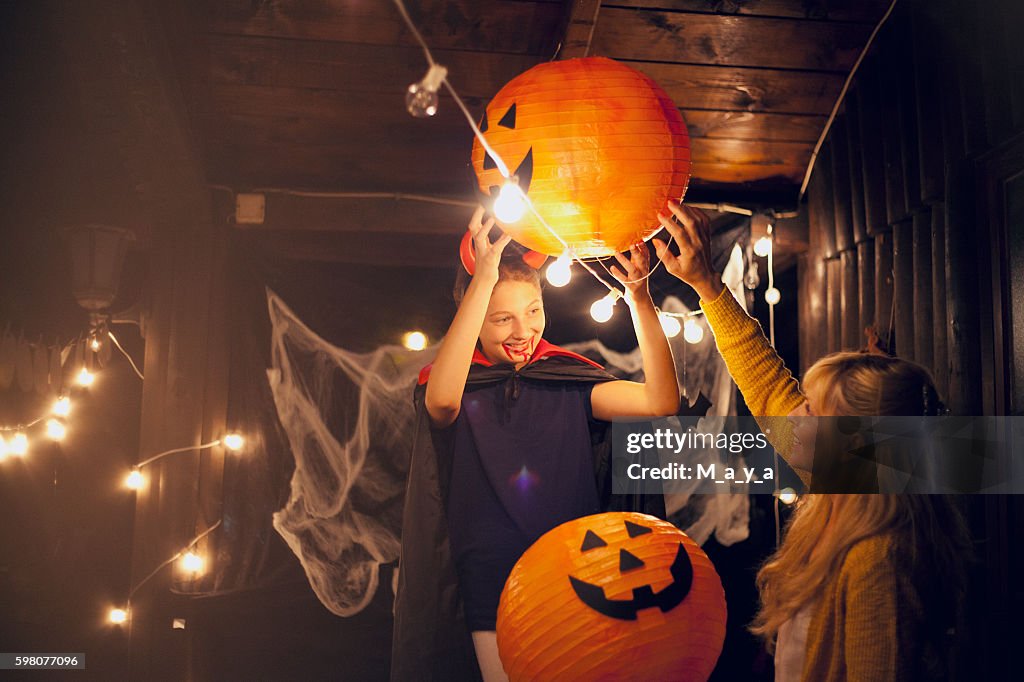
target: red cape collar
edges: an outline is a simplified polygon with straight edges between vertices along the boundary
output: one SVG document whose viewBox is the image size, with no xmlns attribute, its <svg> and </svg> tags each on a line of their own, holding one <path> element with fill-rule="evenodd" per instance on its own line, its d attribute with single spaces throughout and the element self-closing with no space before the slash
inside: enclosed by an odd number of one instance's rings
<svg viewBox="0 0 1024 682">
<path fill-rule="evenodd" d="M 599 369 L 604 369 L 601 365 L 583 356 L 548 342 L 542 338 L 527 365 L 533 364 L 549 357 L 567 357 L 592 366 Z M 480 350 L 476 347 L 471 363 L 488 367 L 495 366 L 492 362 L 486 358 Z M 420 371 L 418 384 L 422 385 L 428 381 L 432 364 L 426 366 Z"/>
</svg>

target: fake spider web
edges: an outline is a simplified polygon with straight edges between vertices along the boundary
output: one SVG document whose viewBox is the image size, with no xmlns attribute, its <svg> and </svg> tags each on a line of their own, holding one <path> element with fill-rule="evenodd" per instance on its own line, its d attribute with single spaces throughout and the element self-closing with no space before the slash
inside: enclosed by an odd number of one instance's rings
<svg viewBox="0 0 1024 682">
<path fill-rule="evenodd" d="M 383 346 L 370 353 L 354 353 L 330 344 L 303 323 L 278 295 L 266 290 L 271 326 L 271 367 L 267 373 L 277 413 L 296 463 L 286 505 L 273 515 L 273 525 L 302 564 L 314 592 L 327 609 L 340 616 L 353 616 L 366 607 L 377 591 L 382 566 L 399 559 L 403 496 L 415 425 L 412 396 L 420 368 L 433 360 L 437 346 L 416 353 L 396 345 Z M 714 533 L 717 541 L 726 546 L 748 537 L 749 498 L 743 493 L 691 496 L 695 483 L 680 483 L 665 499 L 670 518 L 686 519 L 685 532 L 701 545 Z M 702 317 L 695 318 L 706 330 L 699 344 L 687 344 L 681 334 L 670 340 L 679 378 L 692 402 L 701 390 L 712 404 L 704 423 L 705 429 L 719 429 L 726 415 L 735 414 L 735 390 Z M 618 377 L 642 380 L 640 349 L 627 353 L 616 353 L 594 339 L 564 346 L 599 362 Z M 736 248 L 723 279 L 742 303 L 742 258 Z M 661 307 L 667 312 L 688 312 L 679 300 L 671 296 Z M 720 462 L 735 461 L 735 455 L 720 454 Z"/>
</svg>

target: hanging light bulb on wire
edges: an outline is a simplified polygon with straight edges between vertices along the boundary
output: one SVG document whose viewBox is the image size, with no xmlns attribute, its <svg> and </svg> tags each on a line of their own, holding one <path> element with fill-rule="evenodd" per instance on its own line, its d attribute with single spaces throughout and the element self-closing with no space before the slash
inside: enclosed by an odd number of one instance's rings
<svg viewBox="0 0 1024 682">
<path fill-rule="evenodd" d="M 188 573 L 195 574 L 202 573 L 205 563 L 202 557 L 190 550 L 182 556 L 181 562 L 181 566 L 184 571 Z"/>
<path fill-rule="evenodd" d="M 557 287 L 562 287 L 568 284 L 571 279 L 571 266 L 572 260 L 568 251 L 566 251 L 547 267 L 546 278 L 551 285 Z"/>
<path fill-rule="evenodd" d="M 593 319 L 600 323 L 607 322 L 612 316 L 613 312 L 613 308 L 619 296 L 618 291 L 610 291 L 606 296 L 593 303 L 590 309 L 590 313 Z"/>
<path fill-rule="evenodd" d="M 27 454 L 29 447 L 29 442 L 27 437 L 23 432 L 17 432 L 8 444 L 8 450 L 11 455 L 20 456 L 24 456 Z"/>
<path fill-rule="evenodd" d="M 693 318 L 686 318 L 684 325 L 684 339 L 691 344 L 697 344 L 703 339 L 704 335 L 703 327 Z"/>
<path fill-rule="evenodd" d="M 525 198 L 521 190 L 514 180 L 509 180 L 502 186 L 494 203 L 494 211 L 495 217 L 502 222 L 508 224 L 514 223 L 520 220 L 526 212 Z"/>
<path fill-rule="evenodd" d="M 664 313 L 659 313 L 659 319 L 665 335 L 669 338 L 673 338 L 677 336 L 683 328 L 675 316 Z"/>
<path fill-rule="evenodd" d="M 756 241 L 753 248 L 755 254 L 760 257 L 766 257 L 772 248 L 772 243 L 771 238 L 767 236 L 763 236 Z"/>
<path fill-rule="evenodd" d="M 779 290 L 773 286 L 769 288 L 765 291 L 765 301 L 770 305 L 774 305 L 778 304 L 781 298 L 781 294 Z"/>
<path fill-rule="evenodd" d="M 46 429 L 47 435 L 51 440 L 58 441 L 63 440 L 67 432 L 66 426 L 59 420 L 55 418 L 51 418 L 46 423 Z"/>
<path fill-rule="evenodd" d="M 432 63 L 426 75 L 421 81 L 411 84 L 408 88 L 406 95 L 406 106 L 409 113 L 415 117 L 421 118 L 432 117 L 437 113 L 439 103 L 438 92 L 447 74 L 446 67 Z"/>
<path fill-rule="evenodd" d="M 144 484 L 145 480 L 141 472 L 138 468 L 133 468 L 127 476 L 125 480 L 125 484 L 129 489 L 136 490 L 141 489 Z"/>
<path fill-rule="evenodd" d="M 52 410 L 53 414 L 61 417 L 65 417 L 69 416 L 71 409 L 70 398 L 66 396 L 60 396 L 54 403 Z"/>
</svg>

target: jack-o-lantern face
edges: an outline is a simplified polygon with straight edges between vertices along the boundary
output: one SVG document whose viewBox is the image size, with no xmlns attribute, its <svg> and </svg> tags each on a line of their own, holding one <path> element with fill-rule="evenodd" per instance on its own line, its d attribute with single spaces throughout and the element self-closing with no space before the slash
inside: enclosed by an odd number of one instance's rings
<svg viewBox="0 0 1024 682">
<path fill-rule="evenodd" d="M 510 173 L 524 193 L 529 193 L 533 170 L 533 150 L 531 145 L 520 163 Z M 497 123 L 499 127 L 514 130 L 516 126 L 516 106 L 514 102 Z M 490 154 L 485 154 L 483 162 L 483 170 L 497 170 L 497 164 Z M 500 185 L 493 185 L 488 188 L 485 201 L 492 200 L 500 190 Z M 487 133 L 488 127 L 486 112 L 479 126 L 482 133 Z"/>
<path fill-rule="evenodd" d="M 595 611 L 611 617 L 626 620 L 636 620 L 639 609 L 658 608 L 664 613 L 679 605 L 689 592 L 693 579 L 693 569 L 684 545 L 680 542 L 674 559 L 668 569 L 672 577 L 672 583 L 656 592 L 648 584 L 632 588 L 632 597 L 628 599 L 609 599 L 601 587 L 570 576 L 569 581 L 580 600 Z M 643 568 L 646 562 L 620 546 L 619 551 L 619 569 L 622 574 Z M 587 530 L 580 552 L 593 551 L 609 545 L 591 530 Z M 628 521 L 623 522 L 630 537 L 652 533 L 651 528 Z"/>
<path fill-rule="evenodd" d="M 508 578 L 500 601 L 497 625 L 498 652 L 510 680 L 545 679 L 647 679 L 706 680 L 713 669 L 724 642 L 726 615 L 724 591 L 710 561 L 695 543 L 673 525 L 642 513 L 611 512 L 572 520 L 546 533 L 524 553 Z"/>
<path fill-rule="evenodd" d="M 656 215 L 670 199 L 681 199 L 688 183 L 690 168 L 689 140 L 686 126 L 674 102 L 651 78 L 627 66 L 601 56 L 541 64 L 516 77 L 502 88 L 489 103 L 479 125 L 486 138 L 543 221 L 529 211 L 515 223 L 498 223 L 518 242 L 535 251 L 549 255 L 561 255 L 567 242 L 579 257 L 608 256 L 650 236 L 660 228 Z M 489 207 L 506 181 L 491 155 L 475 139 L 471 158 L 481 202 Z"/>
</svg>

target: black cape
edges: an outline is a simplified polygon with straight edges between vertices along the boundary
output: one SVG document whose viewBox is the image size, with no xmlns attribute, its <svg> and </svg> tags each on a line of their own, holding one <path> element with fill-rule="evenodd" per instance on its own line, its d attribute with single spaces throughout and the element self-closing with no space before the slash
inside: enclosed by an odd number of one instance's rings
<svg viewBox="0 0 1024 682">
<path fill-rule="evenodd" d="M 423 402 L 429 368 L 425 368 L 414 396 L 417 418 L 403 511 L 400 564 L 396 593 L 390 679 L 394 682 L 455 682 L 481 679 L 470 634 L 464 622 L 453 557 L 450 550 L 446 512 L 454 429 L 434 430 Z M 530 363 L 517 372 L 511 364 L 491 365 L 477 351 L 468 376 L 467 386 L 506 382 L 506 394 L 517 391 L 519 380 L 598 383 L 617 379 L 590 360 L 542 341 Z M 666 518 L 663 495 L 611 494 L 611 423 L 600 422 L 590 425 L 595 474 L 601 511 L 635 511 Z"/>
</svg>

